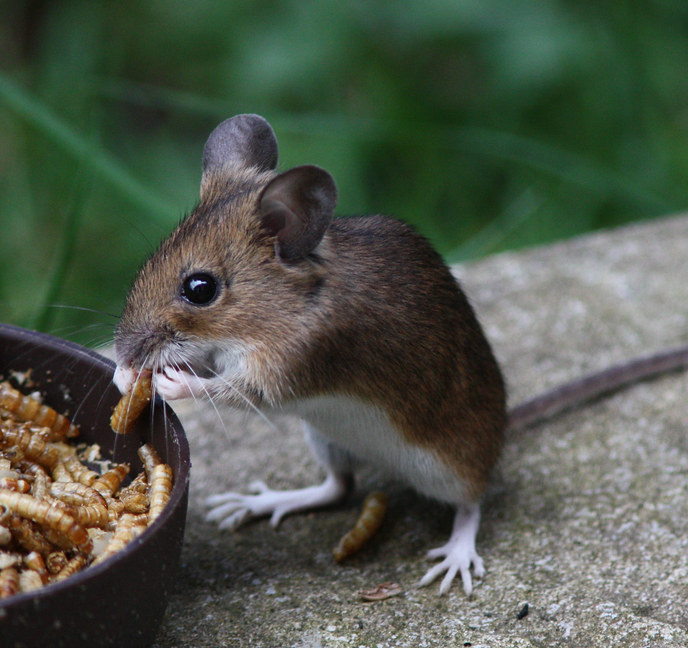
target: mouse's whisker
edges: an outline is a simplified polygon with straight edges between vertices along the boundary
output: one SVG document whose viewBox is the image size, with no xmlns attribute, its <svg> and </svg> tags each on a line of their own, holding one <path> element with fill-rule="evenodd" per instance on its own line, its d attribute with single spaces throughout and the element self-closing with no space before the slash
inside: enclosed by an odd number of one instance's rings
<svg viewBox="0 0 688 648">
<path fill-rule="evenodd" d="M 274 430 L 278 430 L 277 426 L 270 420 L 270 418 L 230 381 L 215 371 L 211 369 L 212 375 L 218 379 L 246 404 L 249 409 L 257 415 L 268 425 Z"/>
<path fill-rule="evenodd" d="M 209 401 L 219 420 L 225 433 L 228 432 L 224 422 L 224 418 L 221 414 L 210 391 L 200 382 L 201 385 L 207 399 Z M 186 368 L 189 373 L 198 379 L 199 377 L 190 364 L 186 362 Z M 197 404 L 199 399 L 193 391 L 192 396 Z M 187 384 L 189 383 L 183 378 Z"/>
</svg>

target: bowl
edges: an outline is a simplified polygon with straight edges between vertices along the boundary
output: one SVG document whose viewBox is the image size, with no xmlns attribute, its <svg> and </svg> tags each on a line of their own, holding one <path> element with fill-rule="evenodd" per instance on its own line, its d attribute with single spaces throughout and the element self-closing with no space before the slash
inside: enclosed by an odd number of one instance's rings
<svg viewBox="0 0 688 648">
<path fill-rule="evenodd" d="M 31 372 L 32 390 L 40 390 L 47 404 L 67 415 L 80 429 L 80 440 L 101 445 L 103 458 L 131 464 L 131 475 L 143 470 L 136 451 L 142 443 L 151 443 L 175 474 L 170 502 L 150 527 L 118 553 L 100 564 L 85 569 L 63 581 L 0 601 L 0 645 L 18 648 L 61 646 L 72 648 L 102 646 L 134 647 L 150 645 L 154 640 L 175 582 L 185 527 L 190 465 L 189 447 L 182 426 L 171 410 L 159 400 L 148 415 L 145 411 L 129 435 L 115 435 L 109 427 L 109 417 L 120 396 L 112 381 L 114 363 L 83 347 L 61 339 L 7 325 L 0 325 L 0 377 L 7 379 L 15 372 Z"/>
</svg>

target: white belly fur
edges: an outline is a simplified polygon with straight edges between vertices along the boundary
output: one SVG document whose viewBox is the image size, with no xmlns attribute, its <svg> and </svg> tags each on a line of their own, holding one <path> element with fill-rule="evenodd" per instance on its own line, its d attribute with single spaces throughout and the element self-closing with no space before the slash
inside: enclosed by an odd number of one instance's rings
<svg viewBox="0 0 688 648">
<path fill-rule="evenodd" d="M 465 485 L 461 479 L 441 463 L 432 452 L 410 444 L 403 439 L 383 410 L 351 397 L 339 396 L 323 396 L 285 403 L 282 410 L 298 415 L 325 437 L 357 458 L 381 469 L 391 476 L 409 484 L 421 493 L 438 500 L 453 504 L 467 501 Z"/>
</svg>

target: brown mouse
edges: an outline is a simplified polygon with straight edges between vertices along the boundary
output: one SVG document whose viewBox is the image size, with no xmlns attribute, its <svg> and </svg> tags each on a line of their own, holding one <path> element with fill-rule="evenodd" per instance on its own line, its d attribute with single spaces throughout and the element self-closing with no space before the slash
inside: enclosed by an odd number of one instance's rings
<svg viewBox="0 0 688 648">
<path fill-rule="evenodd" d="M 439 254 L 412 227 L 384 215 L 333 219 L 337 196 L 336 184 L 327 172 L 310 164 L 276 174 L 277 142 L 270 125 L 258 115 L 239 115 L 221 123 L 211 134 L 204 148 L 200 203 L 141 268 L 130 291 L 116 334 L 116 385 L 126 393 L 141 371 L 152 372 L 155 393 L 167 400 L 191 396 L 218 399 L 236 406 L 290 411 L 303 417 L 308 443 L 327 473 L 323 484 L 298 490 L 274 491 L 259 483 L 252 494 L 228 493 L 212 496 L 209 518 L 232 530 L 251 517 L 268 515 L 275 526 L 285 514 L 331 504 L 344 497 L 351 485 L 354 466 L 359 459 L 369 462 L 427 496 L 453 506 L 457 510 L 449 542 L 427 554 L 441 560 L 419 582 L 424 586 L 443 574 L 439 593 L 446 593 L 458 572 L 468 595 L 472 590 L 471 567 L 478 578 L 485 570 L 475 547 L 482 495 L 501 450 L 507 426 L 525 425 L 546 413 L 627 383 L 628 367 L 620 375 L 608 376 L 589 393 L 583 387 L 552 393 L 506 414 L 504 381 L 494 355 L 469 302 Z M 635 379 L 686 364 L 688 353 L 672 354 L 662 367 L 644 365 Z"/>
</svg>

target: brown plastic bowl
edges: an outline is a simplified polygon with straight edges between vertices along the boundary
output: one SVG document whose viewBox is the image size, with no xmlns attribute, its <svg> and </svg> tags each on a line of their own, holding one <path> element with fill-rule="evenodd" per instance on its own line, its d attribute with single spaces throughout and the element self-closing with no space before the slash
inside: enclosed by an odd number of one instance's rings
<svg viewBox="0 0 688 648">
<path fill-rule="evenodd" d="M 181 425 L 170 409 L 159 402 L 155 404 L 152 417 L 145 412 L 130 435 L 114 435 L 109 426 L 109 417 L 120 395 L 112 383 L 113 363 L 81 346 L 50 336 L 0 324 L 0 376 L 7 378 L 15 371 L 31 371 L 31 379 L 48 404 L 67 415 L 81 429 L 81 440 L 101 445 L 103 457 L 130 464 L 134 475 L 142 470 L 136 451 L 143 442 L 151 443 L 174 471 L 175 479 L 170 501 L 160 516 L 144 533 L 115 555 L 97 566 L 88 568 L 61 582 L 0 601 L 0 645 L 18 648 L 62 646 L 71 648 L 101 646 L 136 647 L 152 644 L 162 619 L 169 595 L 174 585 L 182 545 L 187 505 L 190 463 L 188 444 Z"/>
</svg>

